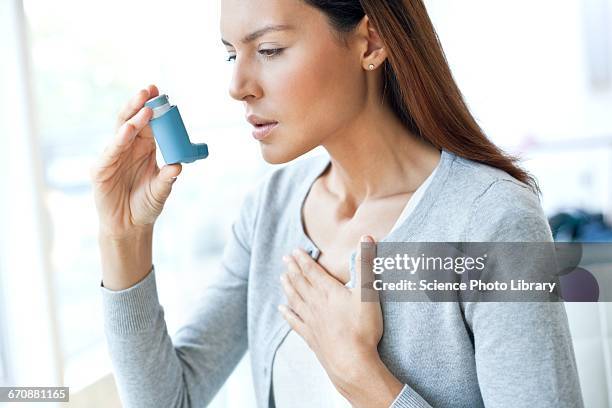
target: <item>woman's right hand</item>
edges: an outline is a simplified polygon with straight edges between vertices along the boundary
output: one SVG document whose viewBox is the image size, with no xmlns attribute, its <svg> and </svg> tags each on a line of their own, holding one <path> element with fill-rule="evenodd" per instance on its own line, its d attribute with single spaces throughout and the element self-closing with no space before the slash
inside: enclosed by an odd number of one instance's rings
<svg viewBox="0 0 612 408">
<path fill-rule="evenodd" d="M 160 170 L 156 161 L 156 146 L 151 129 L 148 125 L 153 113 L 152 109 L 143 105 L 150 98 L 158 96 L 159 92 L 155 85 L 151 85 L 146 89 L 142 90 L 130 100 L 118 115 L 115 137 L 106 148 L 97 162 L 91 169 L 91 178 L 96 206 L 100 223 L 100 232 L 107 237 L 120 239 L 129 238 L 142 231 L 152 229 L 154 222 L 160 214 L 172 188 L 173 183 L 182 170 L 181 164 L 166 165 Z"/>
</svg>

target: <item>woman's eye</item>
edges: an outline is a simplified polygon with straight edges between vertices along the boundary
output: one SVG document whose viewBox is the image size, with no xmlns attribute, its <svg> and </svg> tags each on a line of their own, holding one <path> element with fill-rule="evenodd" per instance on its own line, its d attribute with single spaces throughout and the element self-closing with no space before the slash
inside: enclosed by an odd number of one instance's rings
<svg viewBox="0 0 612 408">
<path fill-rule="evenodd" d="M 260 54 L 266 58 L 269 59 L 274 57 L 280 55 L 283 50 L 282 48 L 279 48 L 275 49 L 263 49 L 259 51 Z"/>
<path fill-rule="evenodd" d="M 280 55 L 281 53 L 284 49 L 282 48 L 277 48 L 275 49 L 263 49 L 258 51 L 260 55 L 267 59 L 271 59 L 276 56 Z M 232 62 L 236 60 L 236 55 L 229 55 L 226 59 L 227 62 Z"/>
</svg>

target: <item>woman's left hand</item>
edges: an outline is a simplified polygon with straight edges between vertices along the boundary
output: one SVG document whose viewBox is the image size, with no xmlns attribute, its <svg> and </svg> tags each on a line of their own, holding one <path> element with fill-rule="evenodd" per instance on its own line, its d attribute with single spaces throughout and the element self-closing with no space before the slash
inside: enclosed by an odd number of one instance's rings
<svg viewBox="0 0 612 408">
<path fill-rule="evenodd" d="M 288 270 L 281 275 L 282 286 L 288 301 L 288 305 L 280 305 L 279 309 L 288 323 L 308 344 L 336 386 L 340 389 L 347 380 L 347 374 L 373 360 L 379 359 L 377 347 L 383 332 L 383 322 L 380 303 L 376 291 L 372 290 L 376 301 L 361 301 L 361 250 L 358 248 L 355 265 L 357 283 L 351 288 L 347 288 L 332 276 L 303 250 L 296 248 L 291 256 L 283 257 Z M 372 248 L 375 242 L 370 236 L 363 236 L 361 242 L 371 242 Z"/>
</svg>

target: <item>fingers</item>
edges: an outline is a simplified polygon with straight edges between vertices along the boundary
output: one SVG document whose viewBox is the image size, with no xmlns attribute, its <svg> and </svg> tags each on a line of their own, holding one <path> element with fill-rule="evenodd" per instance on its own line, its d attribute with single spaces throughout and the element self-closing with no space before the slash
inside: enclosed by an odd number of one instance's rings
<svg viewBox="0 0 612 408">
<path fill-rule="evenodd" d="M 177 164 L 164 165 L 160 171 L 157 176 L 161 181 L 172 182 L 176 180 L 174 180 L 182 171 L 182 164 L 176 163 Z"/>
<path fill-rule="evenodd" d="M 153 113 L 152 109 L 148 107 L 142 107 L 138 112 L 124 123 L 119 129 L 116 136 L 115 142 L 119 145 L 124 144 L 133 140 L 136 136 L 149 122 L 152 117 Z"/>
<path fill-rule="evenodd" d="M 367 295 L 367 298 L 374 297 L 375 301 L 378 297 L 378 292 L 373 289 L 373 282 L 375 277 L 373 271 L 373 261 L 376 254 L 376 244 L 373 238 L 368 235 L 363 235 L 360 240 L 359 246 L 356 252 L 355 263 L 356 276 L 357 284 L 355 285 L 355 289 L 360 290 L 362 294 Z"/>
<path fill-rule="evenodd" d="M 283 256 L 283 260 L 287 266 L 287 274 L 293 286 L 297 289 L 300 294 L 307 295 L 312 288 L 312 283 L 305 275 L 304 271 L 301 266 L 297 263 L 295 258 L 291 256 Z"/>
<path fill-rule="evenodd" d="M 305 309 L 306 305 L 304 300 L 298 289 L 296 289 L 295 284 L 292 279 L 288 275 L 288 273 L 283 273 L 280 277 L 282 287 L 289 305 L 293 311 L 299 316 L 301 320 L 305 319 L 306 310 Z"/>
<path fill-rule="evenodd" d="M 119 113 L 117 119 L 115 129 L 118 130 L 122 125 L 136 114 L 143 107 L 145 102 L 150 99 L 159 95 L 159 91 L 155 85 L 150 85 L 145 89 L 140 90 L 135 96 L 130 99 Z"/>
<path fill-rule="evenodd" d="M 125 106 L 118 115 L 116 127 L 115 137 L 111 143 L 106 147 L 101 157 L 96 164 L 90 169 L 91 179 L 96 175 L 99 169 L 111 165 L 117 160 L 119 156 L 141 131 L 144 136 L 152 136 L 150 129 L 146 127 L 152 116 L 152 109 L 143 106 L 147 100 L 158 95 L 159 91 L 155 85 L 150 85 L 145 89 L 140 90 Z"/>
<path fill-rule="evenodd" d="M 159 94 L 158 88 L 153 84 L 152 84 L 147 87 L 150 97 L 151 98 L 158 96 Z"/>
<path fill-rule="evenodd" d="M 119 156 L 131 143 L 139 132 L 147 125 L 152 116 L 152 109 L 145 107 L 137 111 L 139 112 L 123 124 L 118 130 L 113 141 L 107 146 L 102 156 L 100 166 L 104 166 L 112 164 Z"/>
<path fill-rule="evenodd" d="M 293 258 L 298 265 L 302 273 L 311 284 L 322 290 L 327 290 L 332 285 L 338 285 L 338 281 L 325 270 L 320 265 L 314 261 L 311 256 L 299 247 L 292 252 Z"/>
<path fill-rule="evenodd" d="M 310 347 L 310 337 L 306 325 L 300 317 L 290 308 L 285 305 L 279 305 L 278 308 L 283 317 L 288 323 L 292 329 L 302 337 Z"/>
<path fill-rule="evenodd" d="M 182 170 L 182 165 L 179 163 L 176 164 L 166 165 L 162 167 L 162 168 L 151 182 L 151 193 L 156 201 L 163 204 L 167 199 L 171 192 L 173 184 Z"/>
</svg>

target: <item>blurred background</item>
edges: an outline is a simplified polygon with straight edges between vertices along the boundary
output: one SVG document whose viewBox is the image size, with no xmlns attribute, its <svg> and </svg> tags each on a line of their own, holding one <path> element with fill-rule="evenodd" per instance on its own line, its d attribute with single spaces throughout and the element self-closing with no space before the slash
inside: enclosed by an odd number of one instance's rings
<svg viewBox="0 0 612 408">
<path fill-rule="evenodd" d="M 224 243 L 242 198 L 252 185 L 274 167 L 264 162 L 244 120 L 242 106 L 227 95 L 232 67 L 220 42 L 218 1 L 155 1 L 0 0 L 0 325 L 0 385 L 24 386 L 69 385 L 72 407 L 120 407 L 105 343 L 99 287 L 101 272 L 97 243 L 97 220 L 89 180 L 89 168 L 111 138 L 118 109 L 140 89 L 152 82 L 178 106 L 193 142 L 208 142 L 211 157 L 185 167 L 156 226 L 154 256 L 160 301 L 164 307 L 169 333 L 173 334 L 216 273 Z M 612 241 L 612 0 L 516 0 L 512 2 L 484 0 L 425 0 L 456 79 L 478 121 L 495 144 L 522 157 L 524 166 L 538 178 L 543 192 L 542 203 L 559 240 Z M 605 303 L 567 304 L 586 407 L 612 407 L 612 307 Z M 211 404 L 215 407 L 253 407 L 253 398 L 248 354 Z"/>
</svg>

